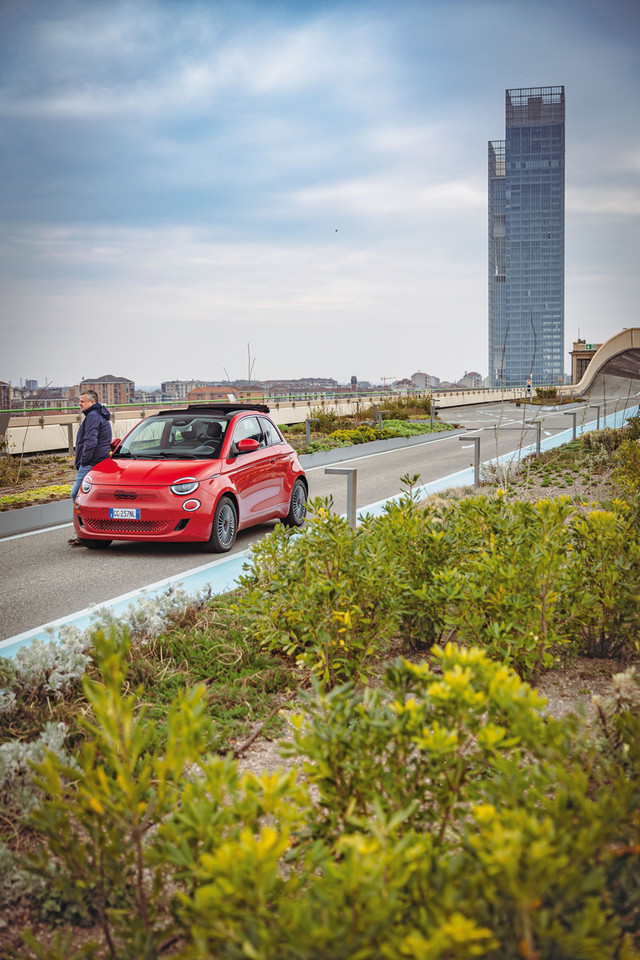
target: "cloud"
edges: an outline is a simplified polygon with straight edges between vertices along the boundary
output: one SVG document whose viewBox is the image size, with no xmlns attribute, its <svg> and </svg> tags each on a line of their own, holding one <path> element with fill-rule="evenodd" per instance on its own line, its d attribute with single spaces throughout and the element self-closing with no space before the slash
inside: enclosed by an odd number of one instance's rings
<svg viewBox="0 0 640 960">
<path fill-rule="evenodd" d="M 184 3 L 184 17 L 176 5 L 137 3 L 116 7 L 120 15 L 113 17 L 113 6 L 89 4 L 76 6 L 76 16 L 61 20 L 44 17 L 30 35 L 25 29 L 22 40 L 31 50 L 29 75 L 20 68 L 18 58 L 7 49 L 13 82 L 4 85 L 0 99 L 1 115 L 48 116 L 94 119 L 101 117 L 146 116 L 165 117 L 171 114 L 210 113 L 236 97 L 256 98 L 258 102 L 277 100 L 281 97 L 302 97 L 316 90 L 345 104 L 354 99 L 361 103 L 364 83 L 370 100 L 386 56 L 375 29 L 363 19 L 336 15 L 313 18 L 300 27 L 276 17 L 253 19 L 230 6 L 230 17 L 221 22 L 221 9 Z"/>
<path fill-rule="evenodd" d="M 40 362 L 58 364 L 60 380 L 86 374 L 92 343 L 125 344 L 129 376 L 149 384 L 165 377 L 166 366 L 180 366 L 186 376 L 216 377 L 222 356 L 228 369 L 239 346 L 254 341 L 262 377 L 310 374 L 375 378 L 388 373 L 406 374 L 412 365 L 452 379 L 464 369 L 486 369 L 486 141 L 504 136 L 504 88 L 564 82 L 567 96 L 567 332 L 579 310 L 581 328 L 598 341 L 602 326 L 626 321 L 640 294 L 637 266 L 640 134 L 635 119 L 640 83 L 635 39 L 639 7 L 621 0 L 558 3 L 492 0 L 325 0 L 221 3 L 196 0 L 5 0 L 0 6 L 3 225 L 0 253 L 5 324 L 11 328 L 0 378 L 22 377 L 46 342 Z"/>
<path fill-rule="evenodd" d="M 417 182 L 416 178 L 407 180 L 399 173 L 395 175 L 383 175 L 346 181 L 302 190 L 295 194 L 292 199 L 295 204 L 333 208 L 336 217 L 344 214 L 357 215 L 367 218 L 410 215 L 414 218 L 424 220 L 425 215 L 432 217 L 434 213 L 444 213 L 448 216 L 453 216 L 462 211 L 486 207 L 486 191 L 480 188 L 478 183 L 470 180 L 454 180 L 446 182 Z"/>
<path fill-rule="evenodd" d="M 640 218 L 640 194 L 637 186 L 632 185 L 626 186 L 613 184 L 608 187 L 595 183 L 592 187 L 585 187 L 581 189 L 568 189 L 566 195 L 566 209 L 568 215 L 587 215 L 593 218 L 603 217 L 630 218 Z"/>
<path fill-rule="evenodd" d="M 319 375 L 327 360 L 320 357 L 332 353 L 329 375 L 349 379 L 357 352 L 359 377 L 377 379 L 382 332 L 392 320 L 394 329 L 410 337 L 430 335 L 432 360 L 446 366 L 446 316 L 455 300 L 471 311 L 484 290 L 484 270 L 427 257 L 424 249 L 416 248 L 409 256 L 404 246 L 375 249 L 327 242 L 300 247 L 287 244 L 209 243 L 195 232 L 172 228 L 161 232 L 96 228 L 77 232 L 39 230 L 37 248 L 52 269 L 46 278 L 38 268 L 25 295 L 23 283 L 3 282 L 5 312 L 20 305 L 23 338 L 51 340 L 51 330 L 63 331 L 68 314 L 78 318 L 77 330 L 65 340 L 64 379 L 75 382 L 96 352 L 91 345 L 110 344 L 114 356 L 135 364 L 137 380 L 153 383 L 155 356 L 171 353 L 171 365 L 194 371 L 184 376 L 222 378 L 221 362 L 231 370 L 245 340 L 253 341 L 262 369 L 255 376 L 285 376 L 287 369 L 296 369 L 296 375 Z M 406 346 L 402 335 L 384 348 L 390 361 L 399 365 Z M 444 275 L 454 287 L 443 296 L 441 281 Z M 471 368 L 471 353 L 459 361 Z M 479 332 L 480 350 L 484 334 Z"/>
</svg>

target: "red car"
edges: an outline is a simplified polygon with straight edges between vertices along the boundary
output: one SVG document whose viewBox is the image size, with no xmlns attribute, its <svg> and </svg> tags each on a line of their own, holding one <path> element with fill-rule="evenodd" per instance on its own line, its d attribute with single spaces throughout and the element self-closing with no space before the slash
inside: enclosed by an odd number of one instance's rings
<svg viewBox="0 0 640 960">
<path fill-rule="evenodd" d="M 123 440 L 113 440 L 111 457 L 91 468 L 74 503 L 74 523 L 77 536 L 88 548 L 103 548 L 115 540 L 182 542 L 200 541 L 206 551 L 225 552 L 233 546 L 238 531 L 253 525 L 277 519 L 290 526 L 300 526 L 304 522 L 308 489 L 307 479 L 296 454 L 267 415 L 269 408 L 263 405 L 224 404 L 212 406 L 190 405 L 186 409 L 164 411 L 140 421 Z"/>
</svg>

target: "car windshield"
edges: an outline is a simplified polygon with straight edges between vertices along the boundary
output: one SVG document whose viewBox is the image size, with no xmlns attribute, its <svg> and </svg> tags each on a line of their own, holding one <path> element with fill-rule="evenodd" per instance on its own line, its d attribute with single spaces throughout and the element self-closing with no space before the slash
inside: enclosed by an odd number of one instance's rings
<svg viewBox="0 0 640 960">
<path fill-rule="evenodd" d="M 154 416 L 142 421 L 130 432 L 113 455 L 117 458 L 154 459 L 211 459 L 219 455 L 227 425 L 227 421 L 223 416 L 219 417 L 209 415 L 185 414 L 172 414 L 174 415 Z"/>
</svg>

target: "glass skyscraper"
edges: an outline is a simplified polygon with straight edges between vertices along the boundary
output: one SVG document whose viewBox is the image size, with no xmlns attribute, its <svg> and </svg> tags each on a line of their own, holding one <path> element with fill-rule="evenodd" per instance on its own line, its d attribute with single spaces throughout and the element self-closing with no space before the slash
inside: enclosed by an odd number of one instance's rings
<svg viewBox="0 0 640 960">
<path fill-rule="evenodd" d="M 506 90 L 506 140 L 489 142 L 488 162 L 489 210 L 489 382 L 495 386 L 525 385 L 530 377 L 534 385 L 556 384 L 563 376 L 564 330 L 564 209 L 565 109 L 564 86 Z"/>
</svg>

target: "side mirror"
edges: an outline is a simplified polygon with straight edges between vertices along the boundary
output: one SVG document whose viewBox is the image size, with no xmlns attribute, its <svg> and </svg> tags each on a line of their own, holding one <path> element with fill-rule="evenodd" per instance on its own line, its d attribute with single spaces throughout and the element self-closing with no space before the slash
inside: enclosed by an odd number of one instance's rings
<svg viewBox="0 0 640 960">
<path fill-rule="evenodd" d="M 122 442 L 122 438 L 115 438 L 110 442 L 110 447 L 112 454 L 116 452 L 120 446 Z"/>
<path fill-rule="evenodd" d="M 244 438 L 237 442 L 237 449 L 239 453 L 245 453 L 252 452 L 260 448 L 259 442 L 252 438 Z"/>
</svg>

